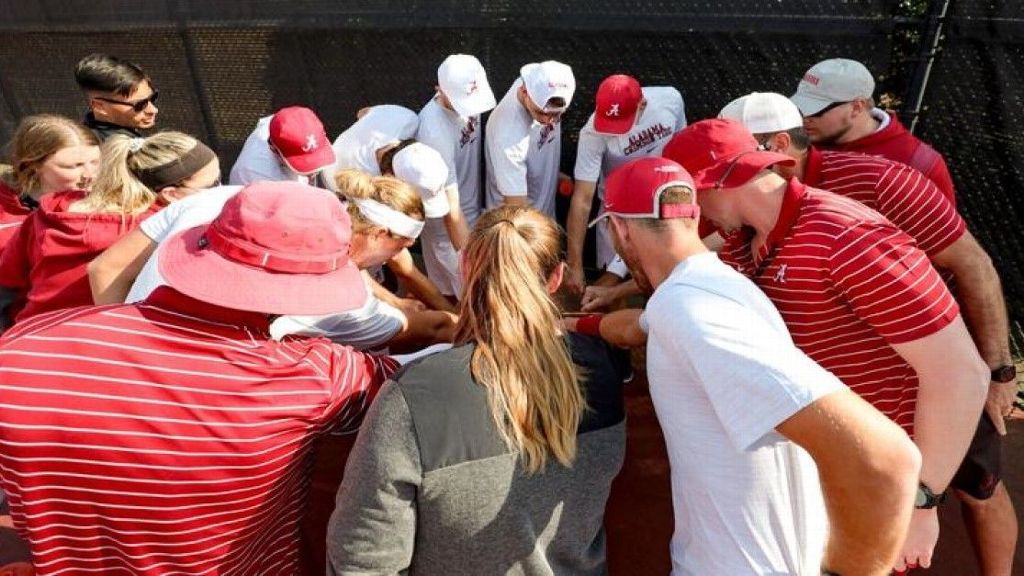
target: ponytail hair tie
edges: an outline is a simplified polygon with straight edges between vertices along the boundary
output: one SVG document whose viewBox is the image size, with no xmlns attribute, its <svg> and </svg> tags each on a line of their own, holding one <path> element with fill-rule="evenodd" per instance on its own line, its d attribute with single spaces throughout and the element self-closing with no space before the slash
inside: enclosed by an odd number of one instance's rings
<svg viewBox="0 0 1024 576">
<path fill-rule="evenodd" d="M 145 139 L 140 137 L 133 137 L 130 142 L 128 148 L 131 153 L 137 153 L 142 148 L 145 143 Z"/>
</svg>

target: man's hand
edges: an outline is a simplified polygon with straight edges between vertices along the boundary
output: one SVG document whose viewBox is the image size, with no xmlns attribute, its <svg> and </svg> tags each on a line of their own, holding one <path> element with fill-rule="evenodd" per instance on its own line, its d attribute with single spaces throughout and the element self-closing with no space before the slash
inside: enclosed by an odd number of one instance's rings
<svg viewBox="0 0 1024 576">
<path fill-rule="evenodd" d="M 996 429 L 1000 435 L 1005 435 L 1007 431 L 1005 423 L 1005 418 L 1009 416 L 1013 409 L 1018 389 L 1016 379 L 1012 381 L 1004 383 L 998 382 L 992 382 L 989 388 L 985 404 L 985 412 L 994 424 Z"/>
<path fill-rule="evenodd" d="M 571 293 L 575 295 L 581 295 L 586 287 L 586 281 L 582 265 L 577 263 L 568 263 L 566 269 L 563 281 L 563 286 Z"/>
<path fill-rule="evenodd" d="M 581 300 L 581 310 L 585 312 L 592 312 L 608 308 L 620 298 L 618 286 L 587 286 Z"/>
<path fill-rule="evenodd" d="M 402 312 L 406 313 L 425 312 L 428 308 L 426 304 L 419 300 L 414 298 L 399 298 L 396 307 L 400 309 Z"/>
<path fill-rule="evenodd" d="M 903 572 L 913 568 L 921 568 L 926 569 L 930 567 L 934 548 L 939 536 L 939 525 L 936 508 L 929 509 L 915 509 L 912 514 L 910 528 L 901 553 L 894 568 L 896 572 Z"/>
</svg>

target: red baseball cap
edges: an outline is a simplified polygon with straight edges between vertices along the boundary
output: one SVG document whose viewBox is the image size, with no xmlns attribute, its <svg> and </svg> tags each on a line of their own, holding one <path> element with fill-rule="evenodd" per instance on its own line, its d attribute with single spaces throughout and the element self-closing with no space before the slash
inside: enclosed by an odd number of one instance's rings
<svg viewBox="0 0 1024 576">
<path fill-rule="evenodd" d="M 221 212 L 211 223 L 186 230 L 170 238 L 161 248 L 158 263 L 160 272 L 171 287 L 197 300 L 233 309 L 273 314 L 320 315 L 355 309 L 364 304 L 368 293 L 361 274 L 349 257 L 351 225 L 347 212 L 333 193 L 296 182 L 265 182 L 248 185 L 226 202 Z"/>
<path fill-rule="evenodd" d="M 690 125 L 675 135 L 664 148 L 662 155 L 682 165 L 693 177 L 697 190 L 731 188 L 743 185 L 763 170 L 775 164 L 795 165 L 795 160 L 786 155 L 762 150 L 753 135 L 740 123 L 734 120 L 720 118 L 701 121 Z"/>
<path fill-rule="evenodd" d="M 611 134 L 623 134 L 628 132 L 634 124 L 639 105 L 643 98 L 641 86 L 635 78 L 622 74 L 609 76 L 601 82 L 596 94 L 596 104 L 594 116 L 594 128 L 597 132 Z"/>
<path fill-rule="evenodd" d="M 605 194 L 601 214 L 588 224 L 588 228 L 611 215 L 627 218 L 650 218 L 661 219 L 684 218 L 699 218 L 699 207 L 695 204 L 672 204 L 662 207 L 660 196 L 668 188 L 680 186 L 695 190 L 694 182 L 690 175 L 682 166 L 666 158 L 654 157 L 645 157 L 627 163 L 614 170 L 608 177 L 605 183 Z"/>
<path fill-rule="evenodd" d="M 304 107 L 295 106 L 281 109 L 273 115 L 269 127 L 269 140 L 289 168 L 298 174 L 309 175 L 335 163 L 335 154 L 321 121 L 313 111 Z"/>
</svg>

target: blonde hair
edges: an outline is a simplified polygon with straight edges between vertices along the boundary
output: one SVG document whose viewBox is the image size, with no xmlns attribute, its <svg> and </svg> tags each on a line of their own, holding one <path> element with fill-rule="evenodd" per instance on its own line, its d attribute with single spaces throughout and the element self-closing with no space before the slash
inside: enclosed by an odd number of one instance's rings
<svg viewBox="0 0 1024 576">
<path fill-rule="evenodd" d="M 373 176 L 358 170 L 349 169 L 336 172 L 335 179 L 339 196 L 343 199 L 371 199 L 390 207 L 406 215 L 421 221 L 426 218 L 420 194 L 411 185 L 391 176 Z M 382 227 L 368 220 L 354 203 L 349 203 L 347 208 L 352 224 L 353 232 L 363 234 Z"/>
<path fill-rule="evenodd" d="M 198 142 L 195 138 L 181 132 L 164 131 L 143 139 L 119 134 L 109 137 L 102 146 L 102 162 L 100 170 L 89 194 L 84 198 L 72 204 L 71 210 L 81 212 L 121 212 L 127 214 L 138 214 L 148 209 L 156 199 L 157 190 L 152 190 L 140 181 L 136 174 L 143 170 L 151 169 L 177 161 L 196 146 Z"/>
<path fill-rule="evenodd" d="M 484 214 L 479 218 L 463 252 L 465 286 L 454 340 L 456 344 L 475 342 L 470 369 L 476 381 L 487 390 L 492 415 L 503 438 L 510 448 L 519 451 L 524 467 L 531 473 L 543 469 L 550 454 L 563 465 L 570 465 L 576 456 L 576 435 L 585 404 L 579 381 L 580 375 L 559 332 L 560 313 L 547 288 L 548 278 L 560 264 L 561 231 L 552 220 L 536 209 L 519 206 L 502 206 Z"/>
<path fill-rule="evenodd" d="M 19 124 L 14 133 L 10 146 L 10 151 L 12 170 L 8 182 L 22 194 L 32 194 L 38 191 L 40 185 L 38 174 L 39 167 L 52 155 L 62 149 L 73 146 L 99 146 L 100 142 L 93 132 L 82 125 L 66 117 L 49 114 L 26 116 Z"/>
</svg>

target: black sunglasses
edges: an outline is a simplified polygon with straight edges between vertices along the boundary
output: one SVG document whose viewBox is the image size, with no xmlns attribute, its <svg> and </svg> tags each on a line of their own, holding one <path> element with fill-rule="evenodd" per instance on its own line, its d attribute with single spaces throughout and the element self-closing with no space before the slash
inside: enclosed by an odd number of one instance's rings
<svg viewBox="0 0 1024 576">
<path fill-rule="evenodd" d="M 136 112 L 142 112 L 151 103 L 155 103 L 159 96 L 159 91 L 154 89 L 152 93 L 149 97 L 139 100 L 133 102 L 129 101 L 118 100 L 97 96 L 96 98 L 99 100 L 111 103 L 130 106 Z"/>
<path fill-rule="evenodd" d="M 808 118 L 819 118 L 821 117 L 830 111 L 838 107 L 843 105 L 848 104 L 853 101 L 847 101 L 843 102 L 834 102 L 817 112 L 813 114 L 809 114 L 804 117 Z"/>
</svg>

